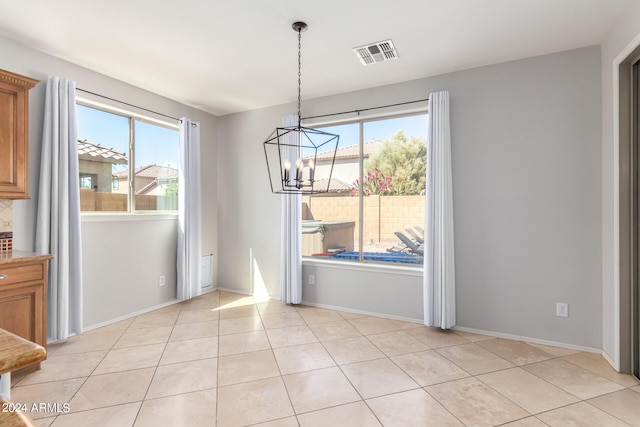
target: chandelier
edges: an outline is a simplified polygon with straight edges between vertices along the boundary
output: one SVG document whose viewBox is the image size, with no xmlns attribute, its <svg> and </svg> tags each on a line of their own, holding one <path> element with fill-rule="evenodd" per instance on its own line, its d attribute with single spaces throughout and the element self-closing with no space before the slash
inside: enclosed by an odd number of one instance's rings
<svg viewBox="0 0 640 427">
<path fill-rule="evenodd" d="M 331 179 L 340 135 L 333 134 L 319 130 L 301 126 L 301 33 L 307 30 L 307 24 L 303 22 L 294 22 L 291 27 L 298 33 L 298 73 L 297 124 L 292 126 L 277 127 L 263 143 L 270 182 L 272 192 L 282 194 L 313 194 L 329 192 Z"/>
</svg>

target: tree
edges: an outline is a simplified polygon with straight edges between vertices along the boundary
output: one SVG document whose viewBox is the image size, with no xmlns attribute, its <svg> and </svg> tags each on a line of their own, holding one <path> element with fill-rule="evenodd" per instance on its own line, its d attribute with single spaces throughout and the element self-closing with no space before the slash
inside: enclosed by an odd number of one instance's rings
<svg viewBox="0 0 640 427">
<path fill-rule="evenodd" d="M 178 192 L 178 182 L 176 181 L 171 181 L 166 184 L 164 195 L 164 196 L 169 197 L 173 197 L 177 196 Z"/>
<path fill-rule="evenodd" d="M 402 129 L 393 134 L 391 139 L 384 142 L 378 151 L 369 158 L 365 166 L 365 172 L 363 184 L 364 195 L 376 194 L 381 195 L 413 195 L 424 194 L 426 179 L 426 143 L 422 138 L 412 137 L 408 141 Z M 356 179 L 355 186 L 359 183 Z"/>
</svg>

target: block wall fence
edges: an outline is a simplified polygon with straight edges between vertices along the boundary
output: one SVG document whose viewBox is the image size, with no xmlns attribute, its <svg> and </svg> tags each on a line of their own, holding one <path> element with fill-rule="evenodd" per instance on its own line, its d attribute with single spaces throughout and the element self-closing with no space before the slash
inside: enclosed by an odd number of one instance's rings
<svg viewBox="0 0 640 427">
<path fill-rule="evenodd" d="M 425 196 L 382 196 L 375 195 L 364 197 L 363 211 L 365 244 L 381 242 L 397 242 L 398 238 L 394 235 L 394 231 L 401 231 L 406 233 L 405 229 L 417 226 L 424 227 L 425 215 Z M 358 197 L 342 197 L 322 196 L 310 197 L 306 195 L 303 199 L 303 219 L 309 219 L 333 221 L 356 221 L 355 235 L 356 247 L 359 240 L 359 212 Z"/>
</svg>

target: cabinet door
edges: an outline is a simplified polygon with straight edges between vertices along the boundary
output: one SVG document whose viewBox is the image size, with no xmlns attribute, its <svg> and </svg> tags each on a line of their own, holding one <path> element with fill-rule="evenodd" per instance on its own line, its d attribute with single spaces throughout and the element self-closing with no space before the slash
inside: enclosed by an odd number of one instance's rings
<svg viewBox="0 0 640 427">
<path fill-rule="evenodd" d="M 42 307 L 44 283 L 38 283 L 4 290 L 0 287 L 0 327 L 10 332 L 41 345 L 46 339 L 42 332 Z"/>
<path fill-rule="evenodd" d="M 41 345 L 46 348 L 47 333 L 46 328 L 46 289 L 47 265 L 45 260 L 39 262 L 17 263 L 0 267 L 0 328 L 4 329 L 26 339 Z"/>
<path fill-rule="evenodd" d="M 38 81 L 26 77 L 0 70 L 0 198 L 15 199 L 28 198 L 28 91 Z"/>
</svg>

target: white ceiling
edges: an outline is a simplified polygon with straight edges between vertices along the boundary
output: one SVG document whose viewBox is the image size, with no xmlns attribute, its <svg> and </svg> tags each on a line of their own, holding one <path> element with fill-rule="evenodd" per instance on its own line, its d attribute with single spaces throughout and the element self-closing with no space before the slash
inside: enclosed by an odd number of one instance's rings
<svg viewBox="0 0 640 427">
<path fill-rule="evenodd" d="M 0 13 L 0 35 L 17 40 L 25 45 L 186 104 L 218 115 L 291 102 L 297 99 L 297 34 L 290 28 L 293 21 L 304 20 L 310 27 L 302 36 L 302 98 L 307 99 L 441 74 L 458 70 L 599 44 L 618 17 L 633 0 L 241 0 L 21 0 L 5 2 Z M 351 48 L 392 38 L 400 59 L 364 67 L 357 59 Z"/>
</svg>

